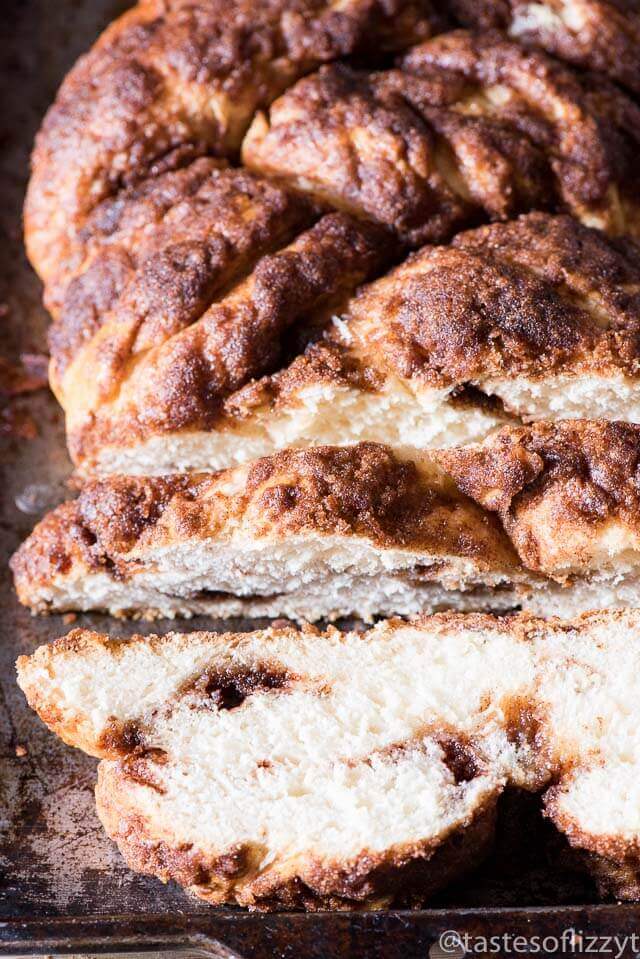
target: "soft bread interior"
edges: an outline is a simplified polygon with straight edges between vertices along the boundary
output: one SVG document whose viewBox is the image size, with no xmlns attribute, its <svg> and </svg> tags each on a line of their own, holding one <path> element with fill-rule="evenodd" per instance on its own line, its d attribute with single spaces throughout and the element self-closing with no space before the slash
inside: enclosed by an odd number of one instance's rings
<svg viewBox="0 0 640 959">
<path fill-rule="evenodd" d="M 446 608 L 508 610 L 518 604 L 518 595 L 507 571 L 480 570 L 476 564 L 461 557 L 443 557 L 411 550 L 377 548 L 363 539 L 334 536 L 316 537 L 312 533 L 279 540 L 240 540 L 231 544 L 214 540 L 188 541 L 139 553 L 139 561 L 132 557 L 130 574 L 124 582 L 108 571 L 77 569 L 76 575 L 62 574 L 41 585 L 33 596 L 33 607 L 40 610 L 103 610 L 116 615 L 142 615 L 153 618 L 208 614 L 220 616 L 283 616 L 308 621 L 354 615 L 370 621 L 375 615 L 407 615 Z"/>
<path fill-rule="evenodd" d="M 557 615 L 570 618 L 588 610 L 633 607 L 640 603 L 640 578 L 635 567 L 605 569 L 598 575 L 564 584 L 542 579 L 518 569 L 487 570 L 459 557 L 439 557 L 424 552 L 396 549 L 380 549 L 365 541 L 336 537 L 309 537 L 290 537 L 285 541 L 247 541 L 230 545 L 213 541 L 191 542 L 144 552 L 142 562 L 133 562 L 130 577 L 124 581 L 106 571 L 77 569 L 74 574 L 61 574 L 31 590 L 29 603 L 35 611 L 104 611 L 114 615 L 154 619 L 210 615 L 223 618 L 238 616 L 283 616 L 299 622 L 337 619 L 354 615 L 369 622 L 379 616 L 408 616 L 445 610 L 505 612 L 520 608 L 541 615 Z"/>
<path fill-rule="evenodd" d="M 124 740 L 145 739 L 131 776 L 126 761 L 109 760 L 102 766 L 97 797 L 102 818 L 121 834 L 134 819 L 148 824 L 139 840 L 142 845 L 191 848 L 208 866 L 235 854 L 245 878 L 234 877 L 233 861 L 227 867 L 226 886 L 217 876 L 197 890 L 214 901 L 229 897 L 230 882 L 240 902 L 251 904 L 294 877 L 315 889 L 320 905 L 324 895 L 339 895 L 342 874 L 352 874 L 352 904 L 367 898 L 367 884 L 358 892 L 357 875 L 369 859 L 368 873 L 380 858 L 393 870 L 405 857 L 429 860 L 453 831 L 469 826 L 493 804 L 501 788 L 502 773 L 473 767 L 461 773 L 439 712 L 448 674 L 457 691 L 448 706 L 449 720 L 471 728 L 478 725 L 463 677 L 482 656 L 482 643 L 465 646 L 466 663 L 459 643 L 433 642 L 440 648 L 427 686 L 420 665 L 427 634 L 413 630 L 378 630 L 375 636 L 303 633 L 288 631 L 230 637 L 176 636 L 109 649 L 94 637 L 76 633 L 59 662 L 56 654 L 21 665 L 22 682 L 29 696 L 40 697 L 40 710 L 53 701 L 68 741 L 80 741 L 98 755 L 117 756 Z M 500 640 L 488 653 L 495 674 L 510 643 Z M 518 686 L 518 658 L 501 684 L 503 694 Z M 499 752 L 513 751 L 499 729 L 489 729 Z M 475 689 L 472 699 L 477 711 L 491 682 L 489 669 L 484 687 Z M 425 694 L 434 707 L 435 731 L 425 713 Z M 490 713 L 480 725 L 494 726 Z M 474 860 L 471 855 L 458 868 L 463 870 Z M 207 693 L 219 680 L 219 693 Z M 222 709 L 212 705 L 221 694 Z M 385 903 L 384 886 L 377 902 Z"/>
<path fill-rule="evenodd" d="M 599 857 L 598 875 L 615 889 L 615 874 L 638 843 L 640 824 L 635 810 L 640 743 L 633 709 L 635 676 L 640 675 L 637 611 L 595 614 L 572 621 L 445 615 L 404 623 L 381 623 L 367 633 L 278 630 L 220 636 L 204 633 L 138 638 L 120 644 L 81 630 L 18 661 L 19 681 L 33 707 L 64 740 L 104 758 L 98 794 L 100 814 L 132 864 L 167 878 L 173 876 L 214 902 L 232 898 L 244 904 L 273 906 L 297 878 L 314 904 L 391 896 L 371 878 L 382 865 L 391 875 L 411 858 L 427 862 L 454 832 L 462 833 L 491 807 L 506 782 L 536 790 L 551 784 L 546 811 L 575 845 Z M 434 878 L 421 875 L 427 889 Z"/>
<path fill-rule="evenodd" d="M 609 375 L 546 375 L 540 378 L 520 377 L 471 381 L 466 385 L 480 390 L 487 397 L 499 399 L 504 407 L 456 402 L 451 388 L 426 388 L 391 375 L 378 392 L 326 382 L 312 385 L 290 394 L 279 407 L 255 411 L 251 417 L 232 422 L 220 430 L 189 430 L 159 434 L 139 442 L 101 446 L 90 469 L 97 474 L 159 475 L 190 470 L 219 470 L 288 448 L 328 445 L 350 445 L 365 441 L 386 443 L 401 456 L 412 457 L 424 450 L 453 447 L 481 441 L 501 427 L 520 421 L 602 418 L 640 422 L 640 392 L 634 379 L 612 371 Z"/>
<path fill-rule="evenodd" d="M 505 410 L 519 417 L 525 422 L 544 420 L 554 421 L 558 420 L 588 418 L 592 419 L 621 420 L 636 423 L 640 422 L 640 391 L 638 382 L 632 376 L 626 376 L 621 372 L 612 370 L 599 376 L 588 373 L 550 375 L 538 378 L 523 376 L 499 380 L 484 380 L 476 385 L 489 395 L 498 397 L 504 405 Z"/>
<path fill-rule="evenodd" d="M 400 455 L 410 457 L 428 449 L 459 445 L 480 440 L 510 420 L 498 410 L 451 402 L 450 390 L 422 388 L 391 375 L 380 390 L 366 390 L 330 382 L 318 382 L 292 392 L 275 408 L 257 409 L 250 417 L 230 422 L 218 430 L 189 430 L 159 434 L 143 441 L 129 444 L 106 444 L 99 449 L 91 471 L 97 474 L 159 475 L 190 470 L 219 470 L 288 448 L 330 445 L 352 445 L 365 441 L 385 443 Z"/>
<path fill-rule="evenodd" d="M 504 611 L 520 608 L 542 615 L 573 616 L 590 609 L 640 605 L 639 548 L 634 463 L 640 462 L 640 426 L 599 421 L 570 421 L 501 430 L 483 444 L 423 454 L 413 463 L 376 444 L 292 449 L 219 474 L 165 476 L 161 478 L 111 477 L 88 484 L 78 498 L 47 515 L 11 561 L 19 599 L 34 610 L 104 610 L 116 614 L 175 617 L 195 614 L 277 616 L 310 621 L 356 615 L 368 621 L 379 615 L 409 615 L 446 609 Z"/>
</svg>

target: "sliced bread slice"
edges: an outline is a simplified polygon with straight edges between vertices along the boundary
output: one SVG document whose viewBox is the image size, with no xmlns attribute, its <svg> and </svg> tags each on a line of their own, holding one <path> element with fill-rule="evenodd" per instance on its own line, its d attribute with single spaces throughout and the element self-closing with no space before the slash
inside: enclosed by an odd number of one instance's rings
<svg viewBox="0 0 640 959">
<path fill-rule="evenodd" d="M 214 475 L 185 475 L 160 478 L 112 477 L 87 484 L 77 501 L 64 504 L 43 520 L 11 560 L 19 599 L 34 610 L 104 610 L 123 615 L 168 616 L 199 614 L 279 616 L 310 621 L 356 615 L 368 621 L 377 615 L 410 615 L 447 609 L 501 612 L 521 608 L 537 614 L 570 617 L 591 609 L 640 605 L 640 491 L 640 424 L 581 420 L 503 429 L 480 445 L 425 453 L 413 463 L 400 460 L 388 448 L 375 444 L 290 450 Z"/>
<path fill-rule="evenodd" d="M 261 305 L 260 323 L 245 322 L 256 305 L 246 284 L 211 309 L 196 346 L 194 325 L 147 351 L 144 362 L 126 366 L 126 376 L 112 396 L 94 404 L 78 433 L 78 410 L 96 390 L 89 381 L 100 366 L 87 345 L 76 362 L 80 377 L 67 420 L 76 461 L 82 472 L 144 474 L 220 469 L 289 447 L 382 441 L 403 454 L 479 441 L 501 425 L 523 421 L 585 417 L 640 422 L 637 331 L 640 323 L 640 270 L 634 246 L 613 242 L 569 217 L 535 213 L 461 233 L 449 245 L 427 246 L 335 308 L 333 324 L 325 317 L 311 335 L 308 303 L 301 324 L 311 341 L 301 353 L 287 351 L 269 367 L 255 362 L 222 382 L 213 372 L 244 351 L 263 356 L 258 333 L 267 329 L 271 338 L 290 321 L 275 308 L 287 301 L 284 294 Z M 328 217 L 307 233 L 306 263 L 325 252 L 335 287 L 354 288 L 380 256 L 380 239 L 352 222 Z M 282 290 L 296 296 L 300 278 L 295 271 L 278 275 Z M 223 312 L 234 320 L 219 326 Z"/>
<path fill-rule="evenodd" d="M 525 573 L 499 521 L 457 490 L 433 460 L 426 457 L 417 464 L 399 462 L 387 448 L 370 443 L 346 448 L 328 447 L 289 451 L 216 475 L 184 475 L 161 478 L 113 477 L 87 484 L 77 500 L 62 505 L 42 521 L 11 561 L 20 600 L 35 610 L 103 609 L 113 613 L 172 616 L 194 614 L 283 616 L 312 620 L 356 614 L 368 620 L 376 614 L 410 614 L 444 608 L 504 610 L 515 607 L 514 588 L 539 581 Z"/>
<path fill-rule="evenodd" d="M 637 851 L 640 840 L 640 740 L 634 707 L 640 691 L 640 615 L 636 610 L 593 614 L 571 621 L 451 614 L 381 623 L 367 633 L 282 629 L 243 634 L 172 634 L 115 642 L 82 629 L 18 662 L 19 681 L 32 707 L 65 741 L 101 758 L 97 791 L 99 816 L 133 868 L 178 881 L 209 902 L 235 902 L 253 907 L 366 907 L 423 902 L 432 892 L 476 863 L 490 842 L 496 800 L 507 783 L 535 791 L 551 786 L 545 797 L 547 813 L 591 863 L 603 888 L 630 899 L 640 897 Z"/>
</svg>

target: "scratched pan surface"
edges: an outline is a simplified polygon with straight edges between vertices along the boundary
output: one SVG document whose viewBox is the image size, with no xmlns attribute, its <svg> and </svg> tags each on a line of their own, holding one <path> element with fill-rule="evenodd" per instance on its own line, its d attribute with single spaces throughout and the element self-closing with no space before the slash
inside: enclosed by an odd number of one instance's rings
<svg viewBox="0 0 640 959">
<path fill-rule="evenodd" d="M 33 618 L 16 603 L 5 562 L 42 513 L 64 498 L 70 466 L 64 449 L 61 414 L 46 388 L 9 397 L 0 382 L 0 833 L 0 953 L 106 952 L 187 947 L 216 954 L 251 956 L 425 956 L 440 930 L 451 929 L 486 934 L 526 930 L 553 933 L 569 926 L 620 934 L 640 926 L 639 908 L 598 903 L 594 888 L 551 828 L 541 819 L 535 797 L 505 797 L 495 854 L 477 873 L 445 894 L 429 909 L 413 913 L 343 914 L 262 916 L 229 909 L 213 909 L 186 896 L 178 887 L 130 873 L 100 828 L 93 806 L 94 761 L 67 748 L 47 732 L 27 707 L 14 681 L 14 659 L 71 628 L 61 617 Z M 126 4 L 112 0 L 5 0 L 0 5 L 0 167 L 2 199 L 0 206 L 0 357 L 15 364 L 21 355 L 44 353 L 47 318 L 40 304 L 41 287 L 24 258 L 20 217 L 31 143 L 42 116 L 67 68 Z M 75 622 L 125 636 L 141 626 L 86 615 Z M 217 626 L 210 620 L 191 621 L 188 628 Z M 245 621 L 232 623 L 235 629 L 256 625 Z"/>
</svg>

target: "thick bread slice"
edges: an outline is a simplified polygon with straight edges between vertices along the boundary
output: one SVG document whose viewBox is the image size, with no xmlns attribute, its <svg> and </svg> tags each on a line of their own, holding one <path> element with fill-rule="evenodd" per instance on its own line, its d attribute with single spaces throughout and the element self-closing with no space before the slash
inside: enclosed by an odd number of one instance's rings
<svg viewBox="0 0 640 959">
<path fill-rule="evenodd" d="M 605 78 L 575 71 L 540 52 L 528 51 L 496 31 L 475 34 L 460 30 L 436 36 L 403 55 L 396 70 L 370 74 L 341 65 L 326 66 L 312 76 L 303 78 L 273 103 L 268 113 L 258 112 L 242 144 L 244 165 L 261 173 L 273 175 L 339 209 L 374 220 L 390 228 L 409 243 L 440 242 L 473 218 L 505 219 L 531 209 L 566 209 L 585 223 L 615 234 L 640 235 L 640 208 L 636 193 L 636 159 L 640 142 L 640 107 Z"/>
<path fill-rule="evenodd" d="M 514 588 L 537 583 L 537 576 L 526 576 L 498 521 L 463 496 L 428 457 L 417 466 L 398 461 L 388 449 L 370 443 L 346 448 L 326 447 L 289 451 L 213 476 L 191 474 L 153 479 L 116 477 L 87 484 L 77 501 L 64 504 L 43 520 L 12 561 L 19 598 L 35 610 L 102 609 L 115 613 L 173 616 L 208 612 L 218 615 L 280 615 L 311 620 L 353 614 L 369 619 L 377 614 L 410 613 L 452 607 L 506 610 L 516 604 Z"/>
<path fill-rule="evenodd" d="M 479 446 L 437 453 L 437 458 L 462 489 L 487 509 L 497 512 L 526 567 L 565 583 L 578 603 L 586 583 L 591 591 L 600 592 L 601 604 L 640 605 L 638 573 L 640 558 L 640 425 L 619 422 L 577 421 L 554 424 L 544 423 L 499 432 Z"/>
<path fill-rule="evenodd" d="M 513 38 L 525 43 L 541 47 L 554 55 L 588 69 L 600 71 L 636 92 L 640 94 L 640 11 L 636 0 L 564 0 L 560 3 L 555 0 L 448 0 L 447 6 L 462 24 L 479 29 L 498 28 L 505 30 Z"/>
<path fill-rule="evenodd" d="M 637 477 L 640 467 L 640 425 L 578 421 L 503 430 L 483 446 L 425 453 L 416 463 L 399 461 L 388 448 L 374 444 L 290 450 L 214 476 L 193 474 L 161 478 L 115 477 L 87 484 L 77 501 L 64 504 L 44 519 L 14 556 L 12 564 L 19 600 L 36 611 L 104 609 L 121 615 L 170 616 L 195 614 L 281 616 L 305 620 L 355 615 L 367 620 L 377 615 L 407 615 L 444 609 L 505 611 L 519 607 L 543 615 L 572 616 L 589 609 L 640 605 L 640 549 Z"/>
<path fill-rule="evenodd" d="M 340 213 L 325 217 L 281 252 L 264 258 L 245 281 L 213 303 L 189 326 L 194 292 L 160 318 L 144 314 L 156 288 L 156 263 L 152 255 L 128 294 L 123 295 L 65 371 L 58 392 L 66 406 L 70 447 L 82 472 L 148 474 L 225 468 L 287 447 L 380 441 L 403 453 L 476 441 L 513 419 L 596 417 L 640 421 L 639 379 L 640 271 L 635 245 L 616 242 L 566 216 L 533 213 L 506 224 L 491 225 L 459 234 L 449 246 L 426 247 L 347 302 L 345 296 L 365 277 L 380 269 L 389 246 L 378 233 Z M 206 291 L 226 274 L 226 264 L 235 260 L 230 245 L 258 247 L 279 237 L 310 212 L 281 190 L 242 174 L 255 199 L 242 201 L 249 222 L 226 229 L 227 253 L 201 274 Z M 235 208 L 228 181 L 241 179 L 237 171 L 207 173 L 206 194 L 225 193 L 225 210 Z M 184 263 L 198 259 L 190 248 L 181 259 L 172 248 L 171 257 L 189 290 L 194 287 Z M 124 226 L 117 242 L 126 247 L 129 241 Z M 79 278 L 91 290 L 91 269 Z M 73 310 L 62 329 L 73 329 Z M 306 338 L 315 340 L 299 355 Z M 171 288 L 176 279 L 165 271 Z M 331 311 L 342 314 L 329 323 Z M 322 337 L 314 327 L 327 327 Z"/>
<path fill-rule="evenodd" d="M 89 53 L 80 59 L 63 83 L 37 137 L 25 214 L 26 237 L 30 258 L 46 284 L 58 281 L 83 258 L 85 221 L 97 204 L 128 186 L 184 164 L 192 156 L 206 153 L 233 157 L 257 107 L 266 105 L 297 79 L 324 62 L 351 54 L 378 59 L 381 50 L 398 51 L 429 36 L 443 21 L 430 10 L 429 0 L 246 0 L 142 0 L 107 29 Z"/>
<path fill-rule="evenodd" d="M 102 758 L 96 795 L 99 815 L 133 868 L 176 880 L 210 902 L 233 901 L 253 907 L 366 907 L 423 902 L 434 890 L 474 864 L 488 845 L 495 802 L 507 783 L 536 791 L 552 785 L 544 800 L 547 813 L 574 846 L 585 851 L 604 890 L 630 898 L 640 898 L 637 852 L 640 841 L 640 743 L 636 711 L 640 665 L 640 615 L 636 610 L 594 614 L 570 621 L 443 615 L 407 623 L 383 622 L 367 633 L 281 629 L 246 634 L 140 637 L 121 643 L 81 630 L 18 661 L 19 681 L 31 705 L 64 740 Z"/>
</svg>

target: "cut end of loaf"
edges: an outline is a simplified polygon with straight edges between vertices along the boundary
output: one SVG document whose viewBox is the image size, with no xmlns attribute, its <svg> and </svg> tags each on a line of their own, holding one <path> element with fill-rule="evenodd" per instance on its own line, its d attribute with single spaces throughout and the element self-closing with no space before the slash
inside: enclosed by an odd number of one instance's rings
<svg viewBox="0 0 640 959">
<path fill-rule="evenodd" d="M 134 868 L 178 881 L 211 902 L 233 901 L 256 908 L 361 906 L 419 902 L 478 858 L 488 845 L 496 800 L 507 783 L 536 791 L 551 787 L 544 798 L 547 814 L 573 845 L 595 859 L 599 881 L 619 893 L 625 874 L 627 895 L 639 895 L 628 876 L 640 839 L 636 796 L 640 750 L 631 702 L 640 665 L 638 612 L 595 613 L 570 621 L 452 614 L 381 623 L 367 633 L 282 629 L 243 634 L 174 633 L 119 642 L 80 630 L 18 662 L 19 681 L 34 709 L 68 742 L 102 758 L 98 795 L 100 816 Z"/>
</svg>

